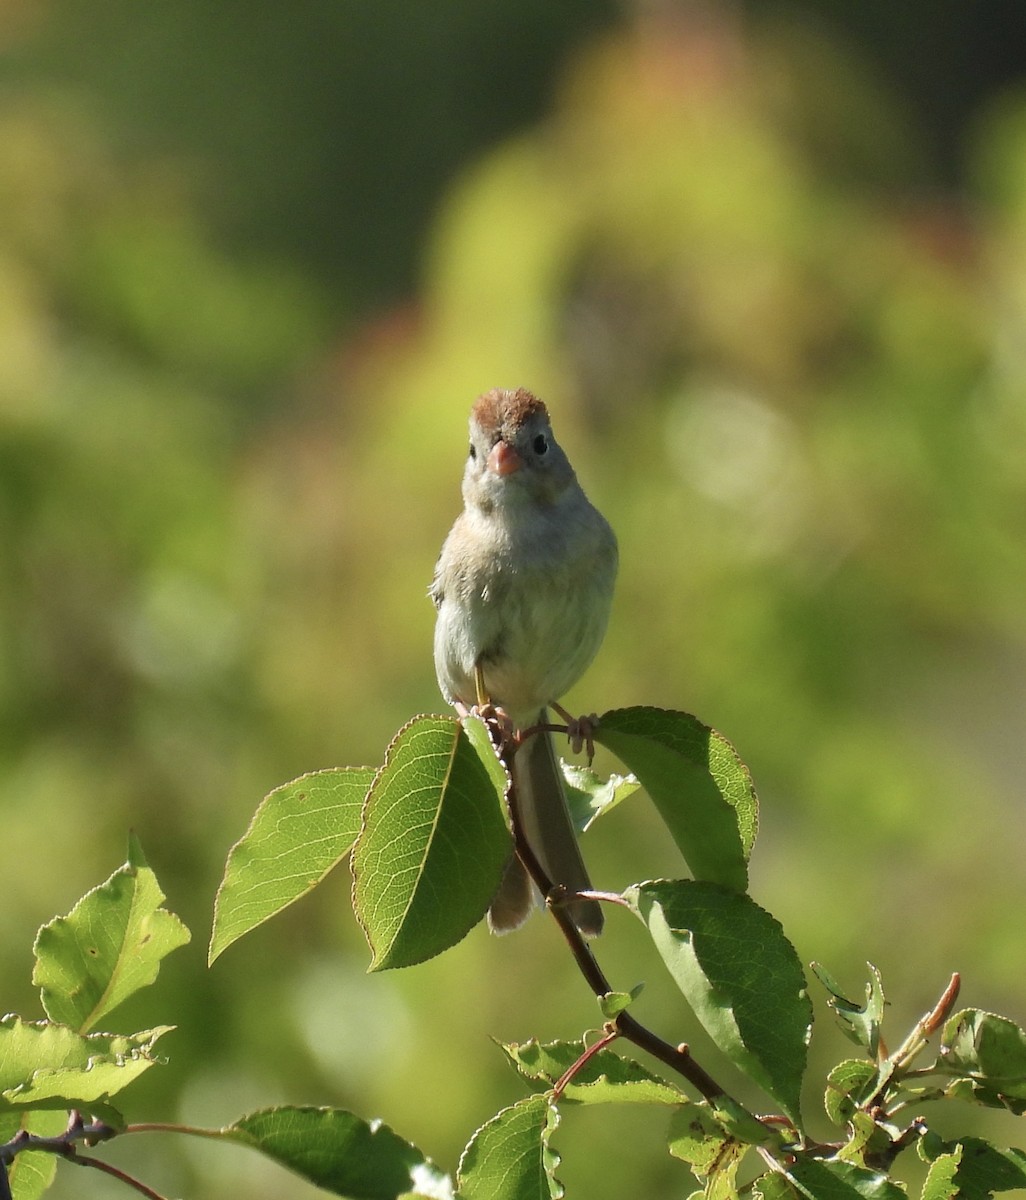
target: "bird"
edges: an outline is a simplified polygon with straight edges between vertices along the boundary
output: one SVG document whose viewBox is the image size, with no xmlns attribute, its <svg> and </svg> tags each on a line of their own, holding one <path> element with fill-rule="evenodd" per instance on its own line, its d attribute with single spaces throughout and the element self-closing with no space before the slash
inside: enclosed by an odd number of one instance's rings
<svg viewBox="0 0 1026 1200">
<path fill-rule="evenodd" d="M 470 444 L 462 481 L 463 506 L 443 544 L 429 591 L 437 610 L 434 640 L 434 662 L 440 691 L 459 712 L 497 710 L 518 734 L 511 770 L 523 835 L 552 882 L 574 893 L 592 889 L 573 828 L 551 734 L 546 729 L 519 736 L 547 722 L 550 705 L 568 719 L 558 700 L 589 667 L 606 633 L 618 564 L 618 543 L 611 527 L 586 496 L 567 457 L 554 437 L 546 404 L 527 388 L 495 388 L 477 397 L 470 414 Z M 533 890 L 525 868 L 514 853 L 490 907 L 487 921 L 493 932 L 504 933 L 520 927 L 533 908 Z M 597 900 L 581 899 L 568 902 L 570 916 L 583 935 L 600 934 L 604 920 Z"/>
</svg>

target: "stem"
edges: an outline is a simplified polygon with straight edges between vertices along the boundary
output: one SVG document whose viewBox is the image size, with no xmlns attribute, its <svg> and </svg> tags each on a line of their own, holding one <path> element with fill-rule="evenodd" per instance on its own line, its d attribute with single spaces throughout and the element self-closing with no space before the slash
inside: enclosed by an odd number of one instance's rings
<svg viewBox="0 0 1026 1200">
<path fill-rule="evenodd" d="M 932 1010 L 920 1019 L 898 1049 L 890 1057 L 890 1068 L 883 1083 L 864 1107 L 868 1110 L 882 1104 L 888 1086 L 893 1082 L 908 1078 L 912 1073 L 911 1064 L 927 1045 L 928 1040 L 946 1021 L 958 997 L 960 989 L 960 975 L 955 972 Z M 932 1074 L 929 1069 L 915 1074 Z"/>
<path fill-rule="evenodd" d="M 81 1166 L 93 1168 L 121 1181 L 138 1192 L 149 1200 L 168 1200 L 162 1194 L 152 1189 L 141 1181 L 109 1163 L 99 1159 L 75 1155 L 69 1160 Z"/>
<path fill-rule="evenodd" d="M 13 1200 L 7 1167 L 18 1154 L 29 1150 L 57 1155 L 71 1163 L 99 1170 L 119 1180 L 151 1200 L 166 1200 L 163 1196 L 124 1171 L 102 1160 L 80 1154 L 76 1143 L 82 1141 L 89 1147 L 109 1140 L 123 1132 L 98 1119 L 86 1124 L 77 1110 L 70 1110 L 67 1128 L 61 1135 L 47 1136 L 32 1134 L 25 1130 L 19 1131 L 6 1145 L 0 1146 L 0 1200 Z"/>
<path fill-rule="evenodd" d="M 620 1035 L 614 1024 L 610 1023 L 605 1026 L 603 1036 L 592 1045 L 586 1048 L 583 1052 L 559 1079 L 552 1090 L 552 1099 L 554 1103 L 558 1101 L 566 1087 L 593 1056 L 617 1039 Z"/>
<path fill-rule="evenodd" d="M 507 791 L 507 802 L 516 853 L 530 876 L 545 898 L 547 906 L 560 928 L 578 967 L 594 994 L 599 998 L 613 990 L 587 942 L 565 908 L 565 901 L 576 896 L 550 878 L 529 843 L 523 831 L 516 788 L 512 780 L 511 764 L 517 743 L 499 730 L 498 747 L 500 756 L 509 773 L 511 782 Z M 713 1103 L 729 1097 L 723 1088 L 694 1060 L 686 1044 L 673 1045 L 661 1038 L 624 1011 L 611 1023 L 617 1034 L 649 1053 L 686 1079 L 705 1099 Z M 521 735 L 521 739 L 551 727 L 537 726 Z M 595 898 L 605 899 L 607 894 L 594 892 Z M 567 732 L 564 726 L 555 726 L 555 732 Z M 616 903 L 623 903 L 621 897 L 615 896 Z"/>
</svg>

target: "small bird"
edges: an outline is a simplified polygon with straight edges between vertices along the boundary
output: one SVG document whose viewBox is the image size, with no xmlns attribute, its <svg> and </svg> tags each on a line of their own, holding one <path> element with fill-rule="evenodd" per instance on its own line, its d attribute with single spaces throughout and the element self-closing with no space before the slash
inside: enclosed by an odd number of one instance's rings
<svg viewBox="0 0 1026 1200">
<path fill-rule="evenodd" d="M 476 399 L 470 417 L 470 446 L 462 483 L 463 509 L 444 542 L 429 591 L 437 609 L 433 656 L 440 689 L 447 700 L 461 710 L 490 706 L 500 709 L 519 732 L 547 721 L 546 711 L 582 676 L 600 646 L 607 625 L 618 562 L 617 540 L 608 523 L 587 499 L 563 450 L 554 438 L 545 404 L 526 389 L 494 389 Z M 576 893 L 591 886 L 570 819 L 551 735 L 543 730 L 524 739 L 513 757 L 512 770 L 524 835 L 552 881 Z M 489 910 L 492 932 L 507 932 L 520 926 L 532 909 L 532 886 L 522 863 L 514 855 Z M 600 905 L 592 899 L 571 902 L 570 915 L 583 934 L 597 935 L 604 924 Z"/>
</svg>

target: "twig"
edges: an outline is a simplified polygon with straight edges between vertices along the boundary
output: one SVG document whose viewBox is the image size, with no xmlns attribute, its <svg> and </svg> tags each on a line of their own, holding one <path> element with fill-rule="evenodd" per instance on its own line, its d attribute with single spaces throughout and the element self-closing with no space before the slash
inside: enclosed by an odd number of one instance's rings
<svg viewBox="0 0 1026 1200">
<path fill-rule="evenodd" d="M 4 1145 L 0 1146 L 0 1200 L 12 1200 L 8 1168 L 19 1153 L 33 1151 L 54 1154 L 75 1165 L 97 1169 L 119 1180 L 151 1200 L 166 1200 L 163 1196 L 126 1172 L 102 1160 L 80 1154 L 76 1143 L 81 1141 L 88 1147 L 109 1140 L 126 1130 L 120 1130 L 98 1119 L 86 1124 L 77 1110 L 71 1110 L 67 1127 L 62 1134 L 53 1136 L 33 1134 L 26 1130 L 21 1130 Z"/>
<path fill-rule="evenodd" d="M 557 1103 L 565 1089 L 591 1058 L 618 1038 L 620 1034 L 614 1023 L 610 1021 L 604 1028 L 603 1036 L 592 1045 L 586 1048 L 583 1052 L 559 1079 L 552 1089 L 552 1101 Z"/>
<path fill-rule="evenodd" d="M 149 1200 L 168 1200 L 162 1194 L 152 1189 L 141 1181 L 103 1160 L 91 1157 L 85 1157 L 75 1154 L 69 1159 L 80 1166 L 94 1168 L 119 1180 L 138 1192 Z"/>
<path fill-rule="evenodd" d="M 507 802 L 516 853 L 530 876 L 545 898 L 549 909 L 560 928 L 580 971 L 596 996 L 600 997 L 614 990 L 610 985 L 591 949 L 565 907 L 565 901 L 578 897 L 551 879 L 529 843 L 523 831 L 516 788 L 512 780 L 511 761 L 518 745 L 500 727 L 495 726 L 493 735 L 499 755 L 507 769 L 511 780 L 507 793 Z M 624 1010 L 611 1023 L 617 1034 L 654 1056 L 683 1077 L 707 1100 L 713 1103 L 729 1098 L 727 1093 L 692 1057 L 686 1044 L 672 1045 L 644 1026 Z M 549 730 L 550 726 L 536 726 L 525 734 Z M 554 730 L 566 732 L 565 727 L 556 726 Z M 597 892 L 596 897 L 605 898 L 605 894 Z"/>
</svg>

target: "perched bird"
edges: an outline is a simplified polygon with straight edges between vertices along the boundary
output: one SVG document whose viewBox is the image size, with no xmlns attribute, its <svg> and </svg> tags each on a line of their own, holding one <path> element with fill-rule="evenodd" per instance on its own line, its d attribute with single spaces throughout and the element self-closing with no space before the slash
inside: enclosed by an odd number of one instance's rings
<svg viewBox="0 0 1026 1200">
<path fill-rule="evenodd" d="M 583 674 L 600 646 L 607 625 L 618 561 L 617 543 L 610 526 L 587 499 L 564 452 L 554 438 L 545 405 L 528 390 L 493 389 L 476 399 L 470 417 L 470 446 L 462 483 L 463 507 L 441 549 L 430 594 L 437 608 L 433 656 L 439 685 L 447 701 L 465 710 L 490 705 L 503 711 L 519 732 L 546 721 L 546 712 Z M 539 732 L 523 740 L 513 758 L 512 768 L 523 832 L 552 882 L 577 892 L 591 887 L 571 823 L 550 733 Z M 514 855 L 488 914 L 494 933 L 518 928 L 532 909 L 532 889 L 524 867 Z M 582 933 L 599 934 L 604 918 L 596 900 L 572 901 L 570 915 Z"/>
</svg>

